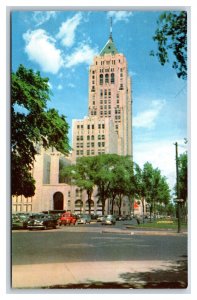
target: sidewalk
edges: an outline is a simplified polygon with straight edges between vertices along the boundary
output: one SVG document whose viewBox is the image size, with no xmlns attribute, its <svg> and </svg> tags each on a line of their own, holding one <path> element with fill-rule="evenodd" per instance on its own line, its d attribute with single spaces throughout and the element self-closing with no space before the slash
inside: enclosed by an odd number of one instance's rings
<svg viewBox="0 0 197 300">
<path fill-rule="evenodd" d="M 12 288 L 33 289 L 45 288 L 53 286 L 70 285 L 91 284 L 100 282 L 102 284 L 110 282 L 114 284 L 121 284 L 126 283 L 125 277 L 133 276 L 134 279 L 132 284 L 137 288 L 145 283 L 143 280 L 136 280 L 136 274 L 140 277 L 140 273 L 145 274 L 149 272 L 162 272 L 167 271 L 176 265 L 175 262 L 169 261 L 149 261 L 146 260 L 142 261 L 115 261 L 111 262 L 107 261 L 91 262 L 79 262 L 65 263 L 45 264 L 23 265 L 17 265 L 12 267 Z"/>
</svg>

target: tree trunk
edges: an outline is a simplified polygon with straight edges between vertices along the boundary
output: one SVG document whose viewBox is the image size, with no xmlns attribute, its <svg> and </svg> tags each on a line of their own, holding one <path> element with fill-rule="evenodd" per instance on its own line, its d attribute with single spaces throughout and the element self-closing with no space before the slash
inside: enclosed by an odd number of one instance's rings
<svg viewBox="0 0 197 300">
<path fill-rule="evenodd" d="M 89 214 L 91 214 L 91 201 L 92 191 L 88 190 L 87 189 L 88 200 L 88 204 Z"/>
</svg>

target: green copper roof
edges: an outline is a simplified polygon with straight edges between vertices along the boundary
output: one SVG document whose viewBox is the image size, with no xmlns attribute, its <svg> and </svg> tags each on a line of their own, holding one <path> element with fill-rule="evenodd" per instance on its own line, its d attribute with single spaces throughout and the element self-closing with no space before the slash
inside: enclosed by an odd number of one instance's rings
<svg viewBox="0 0 197 300">
<path fill-rule="evenodd" d="M 100 55 L 100 56 L 104 56 L 106 54 L 110 54 L 114 55 L 114 54 L 118 53 L 118 52 L 114 44 L 112 37 L 110 35 L 110 37 L 103 49 L 101 50 Z"/>
</svg>

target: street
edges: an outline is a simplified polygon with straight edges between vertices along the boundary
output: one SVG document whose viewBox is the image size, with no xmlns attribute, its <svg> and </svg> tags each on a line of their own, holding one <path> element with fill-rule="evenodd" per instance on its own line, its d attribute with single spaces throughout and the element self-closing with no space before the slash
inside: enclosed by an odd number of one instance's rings
<svg viewBox="0 0 197 300">
<path fill-rule="evenodd" d="M 104 288 L 109 281 L 112 287 L 115 282 L 119 284 L 127 283 L 126 287 L 131 286 L 138 289 L 138 284 L 135 279 L 135 287 L 132 280 L 137 274 L 152 273 L 151 282 L 141 283 L 140 287 L 148 285 L 149 289 L 156 281 L 156 287 L 164 281 L 158 276 L 168 271 L 168 278 L 165 279 L 171 287 L 187 287 L 187 235 L 177 234 L 139 234 L 135 233 L 131 230 L 126 230 L 121 222 L 117 222 L 117 226 L 103 226 L 100 224 L 93 224 L 63 227 L 53 230 L 36 230 L 32 231 L 24 230 L 13 231 L 12 236 L 12 271 L 13 287 L 40 287 L 63 285 L 67 285 L 72 287 L 73 284 L 82 286 L 88 282 L 102 282 Z M 25 272 L 31 272 L 31 279 L 34 269 L 36 282 L 25 276 Z M 65 275 L 65 267 L 68 273 L 71 271 L 72 275 L 76 272 L 77 276 L 69 277 L 69 274 Z M 39 281 L 39 276 L 41 278 L 45 277 L 44 281 Z M 66 278 L 63 278 L 60 274 L 64 274 Z M 157 272 L 156 278 L 152 275 Z M 178 273 L 180 278 L 176 277 Z"/>
</svg>

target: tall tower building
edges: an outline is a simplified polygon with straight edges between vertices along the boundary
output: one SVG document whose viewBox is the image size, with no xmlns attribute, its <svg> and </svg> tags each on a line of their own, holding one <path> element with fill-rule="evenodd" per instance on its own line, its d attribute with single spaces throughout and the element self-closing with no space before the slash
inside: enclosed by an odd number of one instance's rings
<svg viewBox="0 0 197 300">
<path fill-rule="evenodd" d="M 128 155 L 132 156 L 132 109 L 131 86 L 131 80 L 128 74 L 128 68 L 126 59 L 124 55 L 118 52 L 112 37 L 112 31 L 110 31 L 109 39 L 99 54 L 94 57 L 93 63 L 90 67 L 89 72 L 89 85 L 88 108 L 88 116 L 83 120 L 74 120 L 73 125 L 73 138 L 74 160 L 79 156 L 96 155 L 104 153 L 116 153 L 120 155 Z"/>
</svg>

